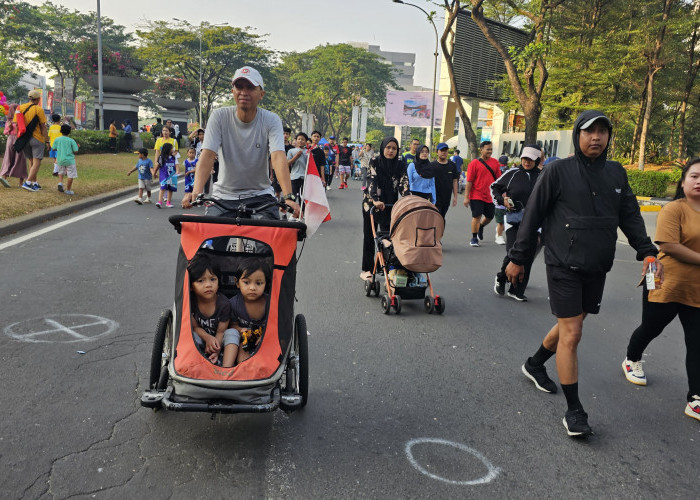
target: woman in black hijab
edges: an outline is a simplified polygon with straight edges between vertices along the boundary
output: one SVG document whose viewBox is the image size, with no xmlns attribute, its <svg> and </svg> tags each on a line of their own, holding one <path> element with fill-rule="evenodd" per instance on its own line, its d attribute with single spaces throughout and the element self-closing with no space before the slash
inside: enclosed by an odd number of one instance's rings
<svg viewBox="0 0 700 500">
<path fill-rule="evenodd" d="M 369 211 L 371 207 L 375 206 L 374 219 L 380 230 L 389 231 L 391 208 L 386 205 L 393 205 L 399 197 L 409 194 L 409 186 L 405 163 L 399 153 L 399 143 L 395 137 L 387 137 L 382 142 L 379 149 L 379 156 L 374 158 L 370 161 L 367 181 L 369 186 L 364 192 L 362 205 L 363 213 L 363 254 L 361 279 L 366 280 L 371 278 L 374 265 L 374 245 L 372 228 Z"/>
</svg>

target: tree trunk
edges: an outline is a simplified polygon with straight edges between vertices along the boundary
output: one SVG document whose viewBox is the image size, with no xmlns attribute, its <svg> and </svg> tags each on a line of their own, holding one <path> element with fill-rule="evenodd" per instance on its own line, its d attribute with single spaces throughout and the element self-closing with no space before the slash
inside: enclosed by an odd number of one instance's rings
<svg viewBox="0 0 700 500">
<path fill-rule="evenodd" d="M 644 171 L 646 141 L 649 122 L 651 117 L 651 113 L 653 100 L 653 86 L 655 71 L 649 74 L 647 89 L 647 94 L 646 107 L 642 124 L 640 138 L 638 170 Z"/>
<path fill-rule="evenodd" d="M 664 0 L 662 21 L 656 40 L 653 53 L 648 58 L 649 63 L 646 108 L 641 132 L 638 168 L 642 172 L 644 169 L 644 165 L 646 140 L 653 102 L 653 82 L 656 72 L 663 68 L 663 64 L 660 60 L 671 4 L 673 0 Z"/>
<path fill-rule="evenodd" d="M 677 121 L 678 117 L 679 110 L 679 106 L 676 106 L 673 110 L 673 118 L 672 123 L 670 129 L 670 136 L 668 146 L 668 156 L 671 160 L 674 156 L 674 146 L 675 140 L 674 142 Z"/>
<path fill-rule="evenodd" d="M 443 54 L 446 64 L 450 81 L 451 93 L 451 97 L 456 103 L 461 122 L 469 147 L 470 159 L 478 158 L 479 154 L 477 140 L 475 132 L 458 93 L 457 84 L 454 72 L 453 58 L 454 44 L 454 35 L 452 38 L 452 46 L 448 47 L 447 41 L 452 32 L 452 29 L 456 21 L 460 6 L 460 2 L 454 2 L 451 6 L 447 0 L 445 2 L 445 8 L 448 14 L 444 31 L 440 41 Z"/>
<path fill-rule="evenodd" d="M 689 64 L 684 92 L 680 107 L 678 133 L 678 156 L 680 160 L 686 158 L 685 133 L 685 122 L 687 107 L 697 74 L 700 67 L 700 57 L 696 57 L 695 49 L 698 41 L 700 25 L 696 23 L 694 27 L 692 36 L 689 45 Z M 695 15 L 700 9 L 700 3 L 696 3 L 694 10 Z"/>
<path fill-rule="evenodd" d="M 530 104 L 524 111 L 525 119 L 525 133 L 524 144 L 535 144 L 537 140 L 538 125 L 542 110 L 539 99 L 532 99 L 531 97 Z"/>
<path fill-rule="evenodd" d="M 630 162 L 633 162 L 637 148 L 640 139 L 641 127 L 644 115 L 646 110 L 647 95 L 648 77 L 650 77 L 646 73 L 644 81 L 644 86 L 641 97 L 639 109 L 635 126 L 632 139 L 632 143 L 630 153 Z"/>
</svg>

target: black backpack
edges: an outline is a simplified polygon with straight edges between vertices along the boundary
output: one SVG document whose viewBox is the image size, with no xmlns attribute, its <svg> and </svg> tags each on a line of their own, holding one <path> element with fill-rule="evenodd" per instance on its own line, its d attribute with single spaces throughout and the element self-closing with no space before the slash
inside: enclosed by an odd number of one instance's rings
<svg viewBox="0 0 700 500">
<path fill-rule="evenodd" d="M 25 132 L 21 136 L 17 138 L 13 146 L 14 150 L 17 152 L 22 152 L 27 145 L 31 139 L 34 131 L 39 122 L 39 118 L 37 114 L 31 120 L 26 126 Z M 26 116 L 27 111 L 36 104 L 31 104 L 22 114 Z"/>
</svg>

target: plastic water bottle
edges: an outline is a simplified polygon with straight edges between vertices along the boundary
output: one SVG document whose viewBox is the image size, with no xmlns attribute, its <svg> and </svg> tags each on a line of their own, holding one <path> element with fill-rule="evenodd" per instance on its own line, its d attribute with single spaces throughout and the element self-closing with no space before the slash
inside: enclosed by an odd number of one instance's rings
<svg viewBox="0 0 700 500">
<path fill-rule="evenodd" d="M 656 261 L 655 257 L 645 257 L 645 261 L 648 265 L 647 272 L 645 276 L 647 290 L 653 290 L 661 288 L 660 280 L 655 274 L 657 270 Z"/>
</svg>

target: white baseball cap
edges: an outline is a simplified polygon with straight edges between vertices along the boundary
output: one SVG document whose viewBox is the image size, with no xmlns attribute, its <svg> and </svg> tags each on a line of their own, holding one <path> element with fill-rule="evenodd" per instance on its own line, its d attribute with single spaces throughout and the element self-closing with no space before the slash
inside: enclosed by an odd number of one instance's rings
<svg viewBox="0 0 700 500">
<path fill-rule="evenodd" d="M 236 70 L 232 80 L 232 85 L 239 79 L 245 79 L 255 86 L 260 86 L 264 91 L 264 86 L 263 79 L 259 72 L 255 69 L 249 66 L 245 66 Z"/>
</svg>

